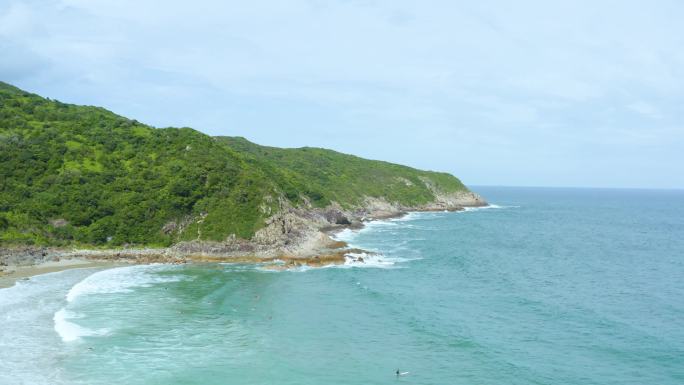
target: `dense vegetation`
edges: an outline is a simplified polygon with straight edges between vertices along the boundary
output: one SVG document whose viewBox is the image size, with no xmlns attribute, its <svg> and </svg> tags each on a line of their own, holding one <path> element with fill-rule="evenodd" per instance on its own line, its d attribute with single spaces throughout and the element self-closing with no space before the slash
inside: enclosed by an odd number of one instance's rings
<svg viewBox="0 0 684 385">
<path fill-rule="evenodd" d="M 381 161 L 373 161 L 325 149 L 308 147 L 293 149 L 288 149 L 262 146 L 252 143 L 241 137 L 216 137 L 218 141 L 225 144 L 230 148 L 245 155 L 250 162 L 268 174 L 271 179 L 276 181 L 289 200 L 296 202 L 303 196 L 309 199 L 314 206 L 325 206 L 334 201 L 346 206 L 358 204 L 365 196 L 384 197 L 389 200 L 414 205 L 432 201 L 434 196 L 421 179 L 427 177 L 435 187 L 444 192 L 449 192 L 467 189 L 458 179 L 447 173 L 426 172 L 404 166 Z"/>
<path fill-rule="evenodd" d="M 259 146 L 241 138 L 211 137 L 189 128 L 171 128 L 157 129 L 114 114 L 102 108 L 71 105 L 37 96 L 0 82 L 0 244 L 66 245 L 71 244 L 115 246 L 125 244 L 163 246 L 180 240 L 197 239 L 221 240 L 232 234 L 248 239 L 263 225 L 264 219 L 278 210 L 278 198 L 283 197 L 295 204 L 309 203 L 321 207 L 335 201 L 345 206 L 357 205 L 365 196 L 383 197 L 406 204 L 417 204 L 432 201 L 433 195 L 420 178 L 427 178 L 445 192 L 466 189 L 457 179 L 449 174 L 426 172 L 384 162 L 370 161 L 328 150 L 311 148 L 283 149 Z"/>
</svg>

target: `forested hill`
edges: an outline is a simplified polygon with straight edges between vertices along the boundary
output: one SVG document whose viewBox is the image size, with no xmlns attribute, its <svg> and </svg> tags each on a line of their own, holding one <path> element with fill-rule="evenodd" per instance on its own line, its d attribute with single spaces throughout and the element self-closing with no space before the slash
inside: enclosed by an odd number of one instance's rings
<svg viewBox="0 0 684 385">
<path fill-rule="evenodd" d="M 334 201 L 343 204 L 359 204 L 365 196 L 383 197 L 390 201 L 400 202 L 409 205 L 416 205 L 432 201 L 434 197 L 433 192 L 425 186 L 425 181 L 420 178 L 426 178 L 438 189 L 444 192 L 467 191 L 466 187 L 455 177 L 447 173 L 427 172 L 404 166 L 381 161 L 373 161 L 322 148 L 278 148 L 257 145 L 241 137 L 216 137 L 216 140 L 242 155 L 276 181 L 281 191 L 292 201 L 298 202 L 298 197 L 304 196 L 311 200 L 318 206 L 324 206 Z"/>
<path fill-rule="evenodd" d="M 380 161 L 373 161 L 318 148 L 284 149 L 259 146 L 242 138 L 212 137 L 189 128 L 154 128 L 97 107 L 71 105 L 41 97 L 0 82 L 0 245 L 26 244 L 47 245 L 97 245 L 116 246 L 124 244 L 162 246 L 189 239 L 222 240 L 232 234 L 248 239 L 264 225 L 264 220 L 280 210 L 282 199 L 295 206 L 324 207 L 335 201 L 345 207 L 353 207 L 362 203 L 366 196 L 377 197 L 409 206 L 424 204 L 435 199 L 434 191 L 447 193 L 467 190 L 458 179 L 448 174 L 421 171 Z"/>
</svg>

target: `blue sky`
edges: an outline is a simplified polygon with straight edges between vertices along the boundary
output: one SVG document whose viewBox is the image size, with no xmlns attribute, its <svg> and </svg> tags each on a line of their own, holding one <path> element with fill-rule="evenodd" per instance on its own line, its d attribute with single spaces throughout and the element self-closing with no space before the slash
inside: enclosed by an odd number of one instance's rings
<svg viewBox="0 0 684 385">
<path fill-rule="evenodd" d="M 190 126 L 212 135 L 240 135 L 261 144 L 289 147 L 316 146 L 458 175 L 466 184 L 684 188 L 684 1 L 381 1 L 345 0 L 239 1 L 43 0 L 3 0 L 0 4 L 0 79 L 28 90 L 66 102 L 103 106 L 117 113 L 157 126 Z"/>
</svg>

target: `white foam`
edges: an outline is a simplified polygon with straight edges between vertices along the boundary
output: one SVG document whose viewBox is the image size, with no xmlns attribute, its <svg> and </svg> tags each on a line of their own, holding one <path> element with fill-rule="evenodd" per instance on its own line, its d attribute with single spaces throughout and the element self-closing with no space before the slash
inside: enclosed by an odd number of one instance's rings
<svg viewBox="0 0 684 385">
<path fill-rule="evenodd" d="M 69 311 L 63 308 L 56 312 L 53 317 L 54 323 L 54 329 L 59 335 L 64 342 L 72 342 L 78 340 L 82 337 L 87 336 L 99 336 L 107 334 L 108 330 L 104 329 L 100 330 L 92 330 L 81 326 L 69 321 L 69 319 L 78 318 L 79 316 L 75 313 Z"/>
<path fill-rule="evenodd" d="M 378 268 L 385 269 L 402 268 L 397 264 L 421 258 L 408 258 L 390 257 L 377 253 L 371 253 L 362 252 L 358 253 L 349 253 L 345 255 L 345 262 L 342 264 L 332 264 L 320 266 L 310 266 L 305 264 L 294 267 L 288 267 L 282 270 L 287 272 L 304 272 L 312 270 L 327 269 L 369 268 Z M 257 270 L 267 272 L 280 272 L 281 270 L 276 270 L 261 265 Z"/>
<path fill-rule="evenodd" d="M 67 306 L 54 313 L 53 317 L 54 329 L 65 343 L 75 341 L 84 336 L 100 336 L 108 333 L 108 329 L 92 330 L 70 321 L 83 316 L 68 309 L 72 303 L 85 296 L 97 294 L 130 292 L 137 287 L 147 287 L 161 283 L 177 282 L 184 279 L 178 276 L 157 274 L 160 272 L 174 268 L 167 265 L 136 265 L 105 270 L 94 273 L 72 286 L 66 295 Z"/>
<path fill-rule="evenodd" d="M 465 212 L 469 212 L 485 210 L 496 209 L 519 208 L 521 206 L 502 206 L 494 204 L 490 204 L 490 205 L 479 207 L 465 207 L 464 210 Z"/>
<path fill-rule="evenodd" d="M 72 287 L 66 296 L 67 302 L 72 302 L 82 296 L 95 294 L 131 292 L 133 288 L 140 287 L 148 287 L 160 283 L 176 282 L 183 279 L 177 276 L 154 274 L 160 271 L 167 270 L 171 267 L 164 265 L 137 265 L 105 270 L 92 274 Z"/>
<path fill-rule="evenodd" d="M 370 231 L 376 230 L 382 230 L 386 228 L 391 228 L 399 226 L 406 227 L 410 227 L 410 225 L 399 222 L 409 221 L 416 218 L 411 216 L 412 212 L 405 216 L 400 218 L 396 218 L 370 221 L 364 223 L 364 227 L 357 229 L 351 229 L 347 228 L 333 235 L 332 238 L 339 241 L 344 241 L 352 247 L 357 247 L 351 243 L 359 234 Z"/>
<path fill-rule="evenodd" d="M 358 230 L 353 230 L 349 228 L 346 228 L 339 232 L 332 235 L 332 236 L 335 240 L 347 242 L 354 238 L 358 233 Z"/>
<path fill-rule="evenodd" d="M 414 220 L 419 219 L 430 213 L 431 212 L 423 212 L 411 211 L 404 215 L 403 216 L 391 219 L 388 221 L 395 222 L 399 222 L 410 221 Z"/>
<path fill-rule="evenodd" d="M 406 259 L 393 257 L 395 258 L 387 257 L 381 254 L 360 252 L 362 253 L 350 253 L 345 256 L 345 263 L 339 266 L 366 268 L 392 268 L 397 266 L 395 264 L 406 261 Z"/>
<path fill-rule="evenodd" d="M 55 332 L 53 319 L 55 312 L 65 305 L 64 296 L 73 285 L 93 273 L 93 269 L 69 269 L 67 270 L 34 276 L 27 280 L 21 280 L 13 287 L 0 289 L 0 384 L 56 385 L 64 383 L 56 376 L 60 369 L 56 365 L 62 362 L 65 353 L 60 338 Z"/>
<path fill-rule="evenodd" d="M 376 220 L 364 223 L 364 227 L 360 229 L 344 229 L 333 236 L 334 239 L 345 242 L 352 248 L 361 248 L 369 250 L 368 247 L 354 245 L 352 242 L 359 234 L 368 231 L 381 231 L 392 235 L 396 234 L 395 228 L 418 228 L 418 226 L 406 222 L 443 215 L 442 213 L 430 212 L 409 212 L 401 217 L 380 220 Z M 341 265 L 334 265 L 324 266 L 324 268 L 349 268 L 353 267 L 364 268 L 401 268 L 398 264 L 421 258 L 411 258 L 389 257 L 378 252 L 368 253 L 363 252 L 361 253 L 349 253 L 345 258 L 345 263 Z M 311 268 L 306 268 L 301 271 L 305 271 Z M 378 251 L 371 248 L 370 251 Z M 402 244 L 407 243 L 403 240 Z"/>
<path fill-rule="evenodd" d="M 366 229 L 377 228 L 390 227 L 399 226 L 400 224 L 396 219 L 391 219 L 375 220 L 367 222 L 364 223 L 364 228 L 363 228 L 358 231 L 362 231 Z"/>
<path fill-rule="evenodd" d="M 446 213 L 448 214 L 451 212 L 445 210 L 444 212 L 426 212 L 412 211 L 403 216 L 395 218 L 369 221 L 364 223 L 364 227 L 360 229 L 353 229 L 347 228 L 331 236 L 336 240 L 343 241 L 354 247 L 351 242 L 361 233 L 374 230 L 383 230 L 385 228 L 397 226 L 413 228 L 418 228 L 420 227 L 407 223 L 403 223 L 421 219 L 440 217 Z M 464 207 L 463 212 L 470 212 L 495 209 L 517 208 L 521 206 L 503 206 L 495 204 L 488 204 L 490 205 L 479 207 Z"/>
</svg>

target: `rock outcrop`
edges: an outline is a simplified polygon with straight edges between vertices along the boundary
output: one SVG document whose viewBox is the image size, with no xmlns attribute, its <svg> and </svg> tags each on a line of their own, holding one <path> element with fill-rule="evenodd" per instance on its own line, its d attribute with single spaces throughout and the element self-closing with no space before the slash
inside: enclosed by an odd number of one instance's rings
<svg viewBox="0 0 684 385">
<path fill-rule="evenodd" d="M 339 229 L 363 227 L 363 222 L 400 216 L 410 211 L 458 211 L 465 207 L 484 206 L 488 203 L 479 195 L 468 191 L 444 194 L 434 189 L 435 200 L 427 204 L 410 207 L 387 201 L 383 198 L 367 197 L 356 207 L 344 208 L 335 202 L 324 208 L 314 208 L 309 205 L 294 207 L 286 200 L 280 200 L 280 211 L 268 218 L 264 226 L 249 241 L 232 235 L 222 242 L 198 240 L 180 242 L 169 248 L 157 248 L 97 250 L 82 250 L 32 247 L 10 248 L 0 248 L 0 267 L 10 265 L 28 265 L 68 258 L 84 258 L 94 260 L 134 263 L 183 263 L 193 261 L 215 262 L 220 261 L 245 262 L 286 261 L 283 266 L 316 265 L 328 263 L 344 263 L 346 254 L 344 242 L 335 241 L 329 234 Z M 176 226 L 175 222 L 164 227 Z"/>
</svg>

